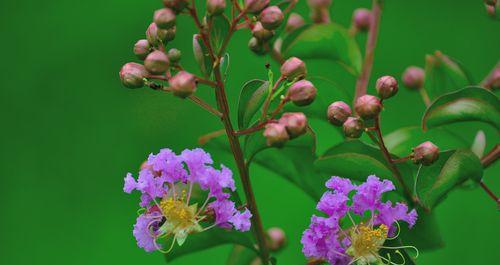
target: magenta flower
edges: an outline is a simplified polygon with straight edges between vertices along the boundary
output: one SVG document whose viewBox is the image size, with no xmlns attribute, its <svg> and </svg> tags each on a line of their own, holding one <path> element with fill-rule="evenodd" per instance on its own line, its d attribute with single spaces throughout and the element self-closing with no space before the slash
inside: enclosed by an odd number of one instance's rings
<svg viewBox="0 0 500 265">
<path fill-rule="evenodd" d="M 135 190 L 141 192 L 141 200 L 140 205 L 145 211 L 139 215 L 133 230 L 133 234 L 137 241 L 138 246 L 149 252 L 156 250 L 167 253 L 171 250 L 176 242 L 181 246 L 189 234 L 202 232 L 216 226 L 241 231 L 248 231 L 250 227 L 250 219 L 252 215 L 246 208 L 239 210 L 230 198 L 230 191 L 235 191 L 235 186 L 231 170 L 221 165 L 220 171 L 212 166 L 213 162 L 209 154 L 201 149 L 184 150 L 179 156 L 169 149 L 163 149 L 157 154 L 151 154 L 141 168 L 137 180 L 133 178 L 132 174 L 128 172 L 124 180 L 123 192 L 130 193 Z M 202 190 L 208 192 L 205 202 L 200 206 L 196 203 L 191 203 L 193 192 L 196 184 Z M 172 243 L 167 249 L 159 241 L 167 237 L 172 237 Z"/>
<path fill-rule="evenodd" d="M 384 248 L 383 244 L 386 240 L 395 239 L 388 236 L 394 236 L 399 221 L 405 221 L 411 227 L 416 223 L 417 215 L 415 210 L 408 212 L 408 207 L 400 202 L 393 205 L 390 201 L 382 202 L 383 193 L 396 189 L 390 180 L 381 180 L 373 175 L 368 177 L 367 181 L 358 186 L 352 184 L 350 180 L 338 177 L 333 177 L 326 182 L 326 187 L 332 190 L 325 192 L 317 205 L 317 209 L 325 213 L 327 217 L 312 216 L 309 228 L 304 231 L 301 241 L 304 255 L 309 259 L 327 262 L 333 265 L 337 265 L 383 263 L 387 264 L 391 261 L 378 254 L 380 249 Z M 339 225 L 344 221 L 352 225 L 348 228 L 343 228 Z M 355 191 L 350 200 L 349 196 L 351 191 Z M 362 221 L 355 224 L 355 218 Z"/>
</svg>

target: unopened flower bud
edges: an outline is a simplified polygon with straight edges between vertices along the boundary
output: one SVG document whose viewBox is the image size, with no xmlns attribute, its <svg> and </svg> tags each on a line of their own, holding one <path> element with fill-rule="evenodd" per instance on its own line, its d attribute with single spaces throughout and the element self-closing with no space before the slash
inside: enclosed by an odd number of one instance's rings
<svg viewBox="0 0 500 265">
<path fill-rule="evenodd" d="M 291 13 L 288 18 L 287 23 L 285 27 L 285 31 L 288 32 L 294 31 L 296 29 L 302 27 L 305 23 L 304 19 L 299 14 L 295 13 Z"/>
<path fill-rule="evenodd" d="M 158 29 L 158 38 L 164 43 L 166 43 L 173 40 L 175 38 L 176 32 L 176 27 L 174 26 L 168 29 Z"/>
<path fill-rule="evenodd" d="M 176 13 L 178 13 L 188 6 L 188 0 L 163 0 L 163 3 L 165 7 L 173 9 Z"/>
<path fill-rule="evenodd" d="M 119 73 L 122 84 L 126 87 L 131 88 L 139 88 L 144 86 L 144 81 L 143 79 L 147 76 L 147 72 L 144 66 L 140 64 L 131 62 L 126 64 L 121 68 L 121 69 Z"/>
<path fill-rule="evenodd" d="M 414 148 L 413 147 L 412 159 L 415 164 L 431 165 L 433 163 L 438 159 L 439 155 L 439 148 L 431 142 L 427 141 L 423 143 Z"/>
<path fill-rule="evenodd" d="M 352 22 L 355 28 L 360 31 L 364 31 L 368 30 L 369 27 L 371 22 L 372 16 L 371 12 L 369 9 L 363 8 L 359 8 L 354 11 L 353 15 Z"/>
<path fill-rule="evenodd" d="M 316 96 L 317 90 L 312 83 L 306 80 L 300 80 L 292 85 L 289 89 L 288 91 L 288 95 L 290 99 L 295 105 L 300 106 L 305 106 L 311 104 L 314 100 Z"/>
<path fill-rule="evenodd" d="M 262 22 L 256 22 L 256 23 L 252 31 L 253 36 L 259 40 L 261 42 L 265 42 L 272 38 L 274 34 L 273 32 L 264 28 L 263 27 L 261 23 Z"/>
<path fill-rule="evenodd" d="M 488 83 L 490 83 L 490 88 L 493 89 L 500 89 L 500 67 L 496 67 L 493 71 L 490 78 L 489 77 Z"/>
<path fill-rule="evenodd" d="M 164 8 L 155 11 L 153 20 L 157 27 L 161 29 L 168 29 L 174 26 L 176 21 L 176 16 L 173 10 L 169 8 Z"/>
<path fill-rule="evenodd" d="M 171 48 L 168 52 L 167 54 L 169 61 L 173 63 L 178 63 L 176 62 L 180 61 L 182 53 L 181 52 L 181 51 L 175 48 Z"/>
<path fill-rule="evenodd" d="M 266 139 L 266 142 L 268 146 L 272 146 L 279 147 L 283 146 L 289 139 L 289 136 L 287 132 L 286 128 L 283 124 L 277 123 L 270 123 L 266 125 L 266 126 L 263 134 Z"/>
<path fill-rule="evenodd" d="M 294 112 L 292 113 L 284 113 L 279 120 L 279 123 L 284 125 L 291 139 L 295 138 L 307 132 L 307 119 L 304 113 L 298 112 Z"/>
<path fill-rule="evenodd" d="M 275 251 L 276 251 L 284 247 L 287 241 L 285 233 L 281 228 L 275 227 L 273 227 L 267 230 L 267 232 L 270 240 L 269 241 L 269 246 L 270 250 Z"/>
<path fill-rule="evenodd" d="M 276 6 L 271 6 L 266 8 L 261 12 L 260 17 L 260 23 L 261 21 L 263 27 L 268 30 L 273 30 L 279 27 L 282 22 L 284 18 L 284 16 L 280 8 Z"/>
<path fill-rule="evenodd" d="M 376 82 L 376 89 L 381 99 L 386 99 L 391 97 L 395 95 L 398 91 L 398 85 L 397 81 L 394 77 L 390 76 L 381 76 Z"/>
<path fill-rule="evenodd" d="M 343 131 L 345 135 L 346 136 L 352 138 L 360 138 L 364 130 L 364 123 L 362 119 L 360 118 L 354 117 L 350 117 L 344 122 L 343 127 Z"/>
<path fill-rule="evenodd" d="M 337 126 L 341 126 L 348 118 L 348 117 L 352 115 L 352 112 L 349 106 L 345 102 L 341 101 L 337 101 L 330 104 L 327 110 L 327 116 L 330 123 Z"/>
<path fill-rule="evenodd" d="M 224 0 L 207 0 L 207 10 L 208 14 L 213 15 L 219 15 L 223 13 L 225 8 L 226 8 L 226 1 Z"/>
<path fill-rule="evenodd" d="M 146 58 L 144 62 L 144 65 L 148 72 L 152 73 L 153 74 L 161 74 L 165 73 L 168 69 L 169 65 L 169 61 L 167 56 L 164 52 L 157 50 L 149 54 Z"/>
<path fill-rule="evenodd" d="M 366 119 L 371 119 L 375 117 L 379 114 L 382 109 L 382 106 L 379 99 L 377 97 L 370 95 L 363 95 L 357 99 L 354 107 L 357 114 L 363 118 Z"/>
<path fill-rule="evenodd" d="M 315 9 L 323 8 L 327 8 L 331 5 L 332 1 L 333 0 L 308 0 L 307 2 L 310 8 Z"/>
<path fill-rule="evenodd" d="M 185 98 L 193 94 L 196 90 L 196 77 L 192 74 L 189 73 L 185 71 L 180 71 L 174 76 L 169 79 L 169 83 L 170 87 L 171 88 L 174 95 L 183 98 Z"/>
<path fill-rule="evenodd" d="M 149 43 L 153 46 L 155 46 L 159 44 L 160 43 L 160 39 L 158 37 L 158 29 L 156 24 L 155 23 L 151 23 L 148 28 L 146 32 L 146 36 Z"/>
<path fill-rule="evenodd" d="M 249 40 L 248 46 L 250 50 L 259 55 L 265 54 L 265 50 L 262 43 L 257 39 L 258 38 L 253 37 Z"/>
<path fill-rule="evenodd" d="M 280 69 L 281 75 L 287 78 L 288 81 L 292 81 L 296 78 L 300 78 L 305 77 L 307 71 L 305 63 L 303 61 L 296 57 L 292 57 L 288 59 L 287 59 L 282 65 Z"/>
<path fill-rule="evenodd" d="M 133 51 L 136 56 L 141 60 L 143 60 L 146 58 L 150 51 L 150 45 L 147 39 L 142 39 L 138 41 L 137 41 L 134 47 Z"/>
<path fill-rule="evenodd" d="M 245 9 L 250 13 L 258 13 L 263 10 L 263 9 L 269 5 L 270 0 L 245 0 Z"/>
<path fill-rule="evenodd" d="M 419 89 L 423 87 L 425 76 L 424 70 L 422 68 L 414 66 L 409 66 L 404 72 L 402 76 L 402 81 L 404 86 L 411 89 Z"/>
</svg>

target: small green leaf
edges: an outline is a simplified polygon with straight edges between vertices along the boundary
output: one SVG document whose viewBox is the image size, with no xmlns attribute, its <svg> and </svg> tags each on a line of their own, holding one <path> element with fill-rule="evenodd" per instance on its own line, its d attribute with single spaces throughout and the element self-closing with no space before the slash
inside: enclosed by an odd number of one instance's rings
<svg viewBox="0 0 500 265">
<path fill-rule="evenodd" d="M 238 125 L 239 129 L 246 129 L 252 121 L 252 119 L 259 109 L 260 109 L 266 98 L 268 93 L 268 88 L 269 82 L 261 80 L 250 80 L 244 84 L 240 92 L 238 104 Z"/>
<path fill-rule="evenodd" d="M 282 52 L 286 58 L 296 56 L 304 60 L 311 59 L 326 59 L 331 60 L 342 65 L 346 70 L 355 75 L 359 74 L 362 62 L 362 57 L 358 46 L 355 40 L 342 25 L 331 23 L 329 24 L 321 24 L 307 25 L 297 29 L 289 34 L 284 40 L 282 44 Z"/>
<path fill-rule="evenodd" d="M 229 31 L 230 25 L 230 23 L 228 19 L 225 15 L 220 15 L 216 16 L 210 16 L 211 28 L 210 32 L 212 44 L 215 51 L 219 51 L 219 50 Z"/>
<path fill-rule="evenodd" d="M 429 166 L 425 166 L 421 168 L 417 183 L 417 194 L 424 205 L 431 209 L 444 199 L 449 192 L 459 185 L 470 179 L 471 179 L 477 182 L 482 178 L 483 168 L 479 159 L 476 155 L 469 150 L 455 150 L 449 151 L 441 152 L 438 160 L 433 164 Z"/>
<path fill-rule="evenodd" d="M 193 35 L 193 51 L 195 59 L 200 68 L 201 71 L 205 77 L 206 77 L 210 76 L 213 67 L 211 61 L 211 59 L 209 55 L 208 49 L 201 38 L 202 37 L 198 34 L 194 34 L 196 35 Z"/>
<path fill-rule="evenodd" d="M 438 51 L 433 55 L 426 55 L 425 78 L 425 82 L 424 87 L 427 91 L 431 99 L 434 99 L 444 94 L 464 87 L 473 84 L 471 77 L 467 70 L 456 60 L 445 55 Z"/>
<path fill-rule="evenodd" d="M 480 121 L 491 124 L 493 126 L 498 130 L 500 127 L 500 101 L 496 95 L 484 88 L 471 86 L 460 90 L 443 95 L 435 100 L 427 109 L 422 120 L 422 125 L 424 129 L 431 128 L 456 122 L 471 121 Z"/>
<path fill-rule="evenodd" d="M 422 210 L 418 210 L 418 218 L 415 226 L 410 229 L 406 226 L 401 226 L 401 232 L 400 236 L 402 241 L 407 245 L 416 246 L 420 251 L 424 251 L 435 250 L 444 247 L 444 241 L 441 235 L 434 212 L 428 213 Z"/>
<path fill-rule="evenodd" d="M 219 245 L 226 244 L 237 244 L 256 251 L 254 247 L 254 243 L 250 232 L 240 232 L 232 230 L 227 230 L 220 228 L 216 227 L 203 232 L 193 234 L 189 235 L 185 243 L 181 246 L 174 246 L 173 250 L 169 253 L 164 255 L 166 261 L 168 262 L 173 260 L 181 256 L 195 252 L 211 248 Z M 167 245 L 171 243 L 168 241 Z M 170 236 L 168 240 L 171 240 Z"/>
<path fill-rule="evenodd" d="M 435 128 L 424 132 L 420 127 L 412 126 L 401 128 L 385 136 L 384 139 L 386 146 L 390 152 L 398 156 L 403 157 L 408 155 L 412 152 L 412 148 L 426 141 L 430 141 L 437 145 L 442 150 L 461 148 L 466 148 L 470 144 L 459 135 L 449 130 L 442 128 Z"/>
</svg>

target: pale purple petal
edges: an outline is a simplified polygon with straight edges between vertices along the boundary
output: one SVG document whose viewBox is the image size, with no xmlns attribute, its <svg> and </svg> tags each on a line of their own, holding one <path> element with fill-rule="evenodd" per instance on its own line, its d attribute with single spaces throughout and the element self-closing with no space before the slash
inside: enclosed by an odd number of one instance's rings
<svg viewBox="0 0 500 265">
<path fill-rule="evenodd" d="M 138 246 L 148 252 L 151 252 L 157 249 L 154 244 L 154 238 L 152 234 L 156 233 L 151 231 L 150 230 L 148 226 L 151 222 L 155 220 L 155 219 L 148 218 L 146 215 L 142 214 L 137 217 L 136 223 L 134 226 L 133 230 L 133 234 L 136 239 L 137 243 Z"/>
<path fill-rule="evenodd" d="M 235 214 L 236 210 L 234 202 L 233 202 L 229 200 L 217 200 L 209 204 L 209 208 L 213 209 L 216 217 L 215 223 L 220 226 L 222 225 L 226 225 L 233 216 Z"/>
<path fill-rule="evenodd" d="M 325 192 L 317 205 L 317 209 L 325 213 L 330 216 L 335 216 L 339 218 L 344 216 L 348 210 L 347 202 L 349 199 L 345 194 L 339 193 Z"/>
<path fill-rule="evenodd" d="M 393 183 L 389 180 L 385 180 L 381 181 L 378 177 L 372 175 L 368 177 L 366 182 L 362 184 L 357 187 L 357 193 L 353 197 L 353 211 L 358 214 L 363 214 L 364 211 L 369 210 L 374 210 L 380 202 L 382 194 L 385 192 L 390 191 L 395 189 Z"/>
<path fill-rule="evenodd" d="M 124 185 L 123 189 L 125 193 L 129 193 L 130 194 L 133 190 L 137 188 L 137 183 L 134 178 L 133 178 L 131 173 L 127 173 L 125 178 L 124 179 Z"/>
<path fill-rule="evenodd" d="M 245 209 L 243 213 L 237 212 L 230 218 L 229 222 L 233 224 L 233 225 L 236 230 L 244 232 L 249 230 L 251 226 L 250 217 L 251 219 L 252 215 L 248 209 Z"/>
<path fill-rule="evenodd" d="M 348 193 L 356 188 L 349 179 L 343 178 L 341 178 L 337 176 L 333 176 L 327 181 L 325 186 L 328 188 L 340 193 L 346 194 L 347 195 Z"/>
</svg>

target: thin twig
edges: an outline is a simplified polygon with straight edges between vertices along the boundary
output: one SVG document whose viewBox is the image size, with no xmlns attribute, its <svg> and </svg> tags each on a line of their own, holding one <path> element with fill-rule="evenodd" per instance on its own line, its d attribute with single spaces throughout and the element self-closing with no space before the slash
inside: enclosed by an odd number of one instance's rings
<svg viewBox="0 0 500 265">
<path fill-rule="evenodd" d="M 278 87 L 285 78 L 285 77 L 281 75 L 275 83 L 272 88 L 270 92 L 267 96 L 263 105 L 262 112 L 262 118 L 264 118 L 267 116 L 267 112 L 273 95 L 276 91 Z"/>
<path fill-rule="evenodd" d="M 487 187 L 485 183 L 481 180 L 480 183 L 480 185 L 492 199 L 496 202 L 498 207 L 500 207 L 500 201 L 498 197 Z"/>
<path fill-rule="evenodd" d="M 497 161 L 500 156 L 500 145 L 496 144 L 486 155 L 482 157 L 481 162 L 484 168 L 486 168 L 488 167 L 496 161 Z"/>
<path fill-rule="evenodd" d="M 419 92 L 424 103 L 426 107 L 429 107 L 431 103 L 431 101 L 426 89 L 424 88 L 426 87 L 421 87 L 419 90 Z"/>
<path fill-rule="evenodd" d="M 216 116 L 220 118 L 222 117 L 222 113 L 211 106 L 200 98 L 194 95 L 190 95 L 188 98 L 193 102 L 197 104 L 203 108 Z"/>
<path fill-rule="evenodd" d="M 374 59 L 374 51 L 376 46 L 379 28 L 379 25 L 382 7 L 381 0 L 373 0 L 372 5 L 372 14 L 371 18 L 372 20 L 369 27 L 368 36 L 365 49 L 365 57 L 361 72 L 357 80 L 356 84 L 356 88 L 354 102 L 360 97 L 366 94 L 368 82 L 369 81 Z"/>
</svg>

